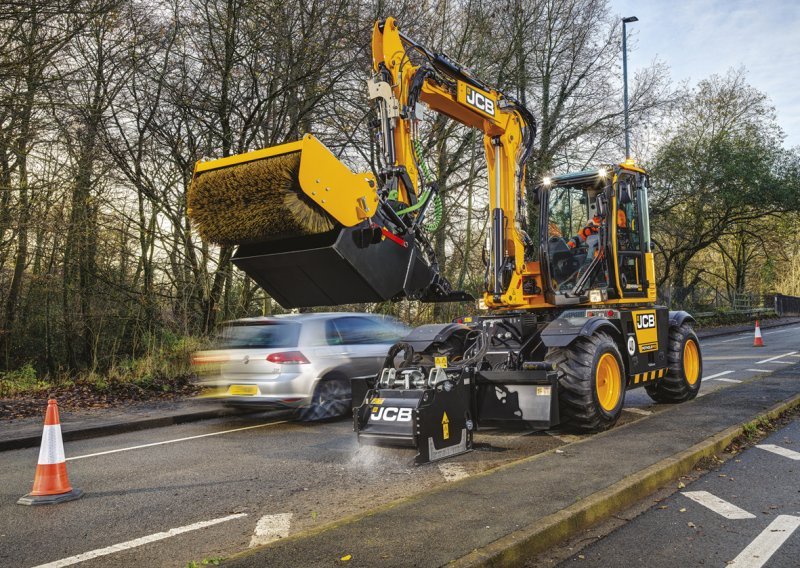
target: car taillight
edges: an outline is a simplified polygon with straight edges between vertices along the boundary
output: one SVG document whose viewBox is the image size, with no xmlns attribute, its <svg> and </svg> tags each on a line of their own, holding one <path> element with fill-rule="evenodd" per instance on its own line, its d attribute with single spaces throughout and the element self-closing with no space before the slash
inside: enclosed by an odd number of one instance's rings
<svg viewBox="0 0 800 568">
<path fill-rule="evenodd" d="M 287 352 L 273 353 L 267 356 L 267 361 L 278 364 L 308 364 L 309 362 L 305 356 L 300 351 L 289 351 Z"/>
</svg>

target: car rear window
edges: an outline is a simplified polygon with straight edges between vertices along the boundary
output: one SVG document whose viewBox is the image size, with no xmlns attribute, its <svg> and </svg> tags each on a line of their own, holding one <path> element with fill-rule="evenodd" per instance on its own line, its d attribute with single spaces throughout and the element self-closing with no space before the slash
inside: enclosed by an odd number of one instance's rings
<svg viewBox="0 0 800 568">
<path fill-rule="evenodd" d="M 276 323 L 268 323 L 228 325 L 223 328 L 219 336 L 219 347 L 224 348 L 279 348 L 296 347 L 299 339 L 301 325 L 297 323 Z"/>
</svg>

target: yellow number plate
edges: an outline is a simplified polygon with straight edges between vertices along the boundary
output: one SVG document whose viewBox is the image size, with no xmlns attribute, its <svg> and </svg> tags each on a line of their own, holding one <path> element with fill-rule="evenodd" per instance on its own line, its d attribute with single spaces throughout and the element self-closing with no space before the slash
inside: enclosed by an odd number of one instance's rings
<svg viewBox="0 0 800 568">
<path fill-rule="evenodd" d="M 256 385 L 231 385 L 228 390 L 229 395 L 245 395 L 250 396 L 258 394 L 258 389 Z"/>
</svg>

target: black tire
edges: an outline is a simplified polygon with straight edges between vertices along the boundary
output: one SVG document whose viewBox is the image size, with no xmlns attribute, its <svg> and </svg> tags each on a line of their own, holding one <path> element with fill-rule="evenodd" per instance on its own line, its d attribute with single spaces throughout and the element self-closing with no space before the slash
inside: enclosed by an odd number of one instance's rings
<svg viewBox="0 0 800 568">
<path fill-rule="evenodd" d="M 302 421 L 316 421 L 339 417 L 351 413 L 352 402 L 352 394 L 349 380 L 342 378 L 325 378 L 317 382 L 312 399 L 312 403 L 308 406 L 300 409 L 297 414 L 298 419 Z"/>
<path fill-rule="evenodd" d="M 697 336 L 689 323 L 684 323 L 680 326 L 672 326 L 669 330 L 667 353 L 669 368 L 665 376 L 654 383 L 645 386 L 646 392 L 654 401 L 662 403 L 679 403 L 694 399 L 699 391 L 702 380 L 702 356 Z M 696 347 L 699 367 L 696 380 L 693 385 L 687 378 L 684 369 L 684 351 L 687 341 L 693 341 Z"/>
<path fill-rule="evenodd" d="M 613 426 L 621 415 L 624 404 L 626 382 L 624 365 L 617 343 L 608 335 L 602 332 L 590 337 L 579 337 L 567 348 L 549 348 L 546 359 L 555 364 L 558 372 L 559 396 L 559 411 L 562 424 L 586 432 L 596 432 L 606 430 Z M 604 354 L 611 354 L 616 361 L 618 368 L 618 399 L 613 408 L 607 409 L 601 404 L 598 395 L 596 374 L 600 360 Z"/>
</svg>

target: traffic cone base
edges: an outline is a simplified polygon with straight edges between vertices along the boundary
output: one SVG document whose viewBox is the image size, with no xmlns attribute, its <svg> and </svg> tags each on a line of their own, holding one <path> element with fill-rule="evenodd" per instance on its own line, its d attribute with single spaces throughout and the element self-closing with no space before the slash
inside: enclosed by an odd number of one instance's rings
<svg viewBox="0 0 800 568">
<path fill-rule="evenodd" d="M 55 495 L 38 495 L 28 494 L 20 498 L 17 502 L 17 504 L 24 505 L 39 505 L 54 504 L 78 499 L 83 496 L 83 491 L 77 488 L 73 488 L 69 492 Z"/>
<path fill-rule="evenodd" d="M 48 404 L 41 446 L 32 491 L 18 500 L 17 504 L 28 505 L 53 504 L 80 498 L 84 494 L 81 490 L 72 487 L 68 479 L 57 404 L 55 400 L 51 399 Z"/>
<path fill-rule="evenodd" d="M 754 347 L 764 347 L 763 339 L 758 320 L 756 320 L 755 324 Z"/>
</svg>

